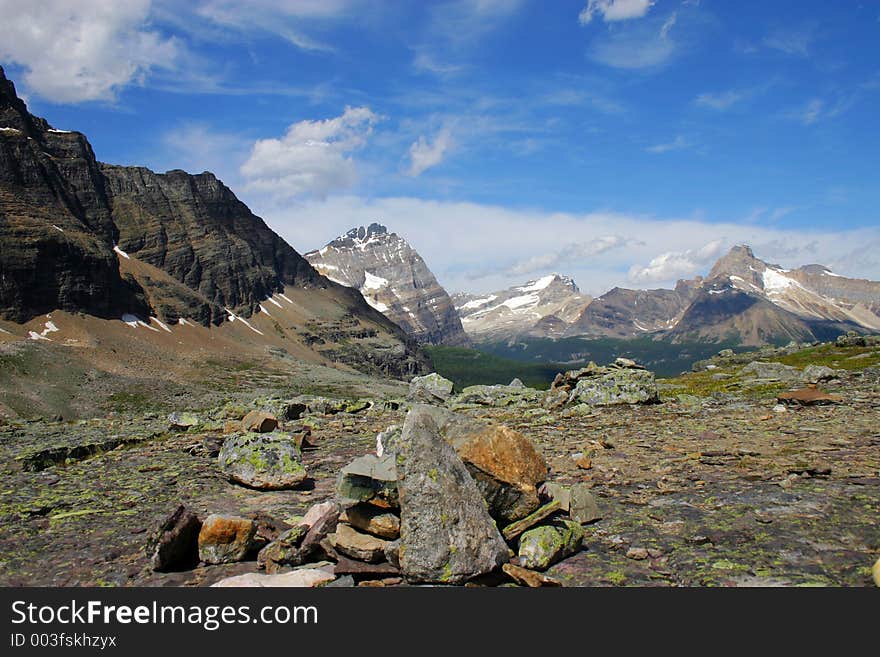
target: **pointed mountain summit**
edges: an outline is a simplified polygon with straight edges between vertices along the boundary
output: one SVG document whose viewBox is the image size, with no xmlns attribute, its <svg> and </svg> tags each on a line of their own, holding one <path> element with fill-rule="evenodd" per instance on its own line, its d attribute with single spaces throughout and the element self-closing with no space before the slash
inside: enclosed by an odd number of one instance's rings
<svg viewBox="0 0 880 657">
<path fill-rule="evenodd" d="M 338 237 L 319 250 L 311 251 L 304 256 L 315 269 L 333 281 L 360 291 L 367 303 L 382 313 L 421 343 L 430 344 L 461 345 L 469 343 L 448 293 L 440 285 L 422 258 L 404 239 L 377 222 L 365 227 L 357 227 Z"/>
</svg>

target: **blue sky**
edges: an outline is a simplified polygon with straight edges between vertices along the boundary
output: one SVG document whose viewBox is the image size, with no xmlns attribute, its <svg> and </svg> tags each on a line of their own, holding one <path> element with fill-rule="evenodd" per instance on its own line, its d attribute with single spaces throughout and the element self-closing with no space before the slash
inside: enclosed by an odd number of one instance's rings
<svg viewBox="0 0 880 657">
<path fill-rule="evenodd" d="M 442 2 L 368 2 L 364 0 L 259 0 L 255 2 L 138 0 L 124 3 L 102 0 L 0 1 L 5 26 L 0 60 L 33 110 L 57 127 L 85 131 L 102 161 L 214 172 L 300 252 L 320 246 L 355 224 L 379 220 L 414 243 L 448 290 L 488 291 L 556 271 L 573 276 L 584 291 L 597 294 L 613 286 L 668 287 L 678 278 L 703 273 L 733 243 L 749 242 L 760 257 L 788 266 L 820 261 L 847 275 L 880 279 L 880 129 L 880 2 L 668 0 L 453 0 Z"/>
</svg>

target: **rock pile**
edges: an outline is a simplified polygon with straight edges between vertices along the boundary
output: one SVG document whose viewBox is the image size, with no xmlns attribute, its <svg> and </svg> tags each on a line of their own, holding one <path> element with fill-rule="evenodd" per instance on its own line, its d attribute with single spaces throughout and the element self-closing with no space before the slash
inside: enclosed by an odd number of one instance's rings
<svg viewBox="0 0 880 657">
<path fill-rule="evenodd" d="M 546 398 L 545 404 L 552 409 L 567 405 L 608 406 L 622 404 L 659 403 L 659 395 L 654 374 L 631 360 L 619 357 L 611 366 L 599 366 L 591 361 L 586 367 L 557 375 Z"/>
<path fill-rule="evenodd" d="M 402 428 L 385 432 L 382 455 L 364 454 L 341 469 L 337 482 L 336 498 L 313 506 L 295 527 L 263 518 L 210 515 L 203 522 L 181 506 L 148 541 L 147 548 L 156 570 L 193 566 L 195 561 L 217 564 L 253 559 L 265 574 L 253 573 L 222 580 L 216 586 L 276 586 L 434 584 L 464 584 L 475 580 L 487 584 L 513 583 L 530 586 L 560 585 L 540 572 L 580 550 L 584 536 L 583 524 L 599 520 L 600 512 L 587 485 L 564 486 L 547 480 L 548 467 L 528 438 L 510 428 L 461 415 L 436 406 L 418 404 L 408 413 Z M 274 434 L 251 434 L 265 438 Z"/>
</svg>

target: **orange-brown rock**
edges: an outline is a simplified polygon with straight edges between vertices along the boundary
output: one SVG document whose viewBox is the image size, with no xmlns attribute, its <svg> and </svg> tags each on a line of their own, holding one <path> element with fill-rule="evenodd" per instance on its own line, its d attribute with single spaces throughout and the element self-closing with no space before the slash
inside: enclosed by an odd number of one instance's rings
<svg viewBox="0 0 880 657">
<path fill-rule="evenodd" d="M 249 431 L 259 433 L 268 433 L 274 431 L 279 425 L 278 419 L 272 414 L 256 410 L 248 413 L 241 421 L 241 427 L 243 431 Z"/>
<path fill-rule="evenodd" d="M 502 425 L 462 424 L 451 428 L 447 438 L 471 473 L 489 505 L 490 514 L 497 519 L 510 522 L 523 518 L 540 506 L 536 486 L 546 479 L 548 468 L 544 459 L 526 437 L 518 431 Z"/>
<path fill-rule="evenodd" d="M 537 572 L 509 563 L 502 565 L 502 571 L 518 584 L 534 588 L 549 586 L 557 587 L 562 585 L 559 581 Z"/>
<path fill-rule="evenodd" d="M 257 528 L 256 522 L 251 518 L 245 518 L 228 515 L 212 514 L 204 521 L 198 537 L 199 558 L 206 563 L 213 564 L 236 562 L 244 559 L 254 546 L 253 542 Z"/>
<path fill-rule="evenodd" d="M 808 386 L 808 387 L 788 392 L 780 393 L 777 398 L 780 403 L 792 405 L 824 405 L 841 403 L 844 399 L 838 395 L 834 395 L 818 389 L 814 386 Z"/>
</svg>

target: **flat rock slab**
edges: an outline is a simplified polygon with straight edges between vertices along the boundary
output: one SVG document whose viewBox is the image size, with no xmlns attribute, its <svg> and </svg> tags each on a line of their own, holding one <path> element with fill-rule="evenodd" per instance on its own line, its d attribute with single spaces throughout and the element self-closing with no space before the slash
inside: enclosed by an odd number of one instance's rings
<svg viewBox="0 0 880 657">
<path fill-rule="evenodd" d="M 323 570 L 310 568 L 275 574 L 268 574 L 250 573 L 227 578 L 215 583 L 211 587 L 226 588 L 235 588 L 244 587 L 248 588 L 265 587 L 288 587 L 305 588 L 318 586 L 332 581 L 336 579 L 335 575 Z"/>
<path fill-rule="evenodd" d="M 273 415 L 266 412 L 254 410 L 245 415 L 241 422 L 241 429 L 246 432 L 269 433 L 278 428 L 279 424 L 278 419 Z"/>
<path fill-rule="evenodd" d="M 383 539 L 390 540 L 398 539 L 400 533 L 400 518 L 386 510 L 366 504 L 357 504 L 347 509 L 342 520 L 359 530 Z"/>
<path fill-rule="evenodd" d="M 807 387 L 795 391 L 780 393 L 777 397 L 777 401 L 783 404 L 794 405 L 821 405 L 838 404 L 843 402 L 843 397 L 827 393 L 814 387 Z"/>
<path fill-rule="evenodd" d="M 377 563 L 383 560 L 387 541 L 358 531 L 351 526 L 340 523 L 337 527 L 335 533 L 330 535 L 331 545 L 339 552 L 351 558 L 369 563 Z"/>
<path fill-rule="evenodd" d="M 349 501 L 378 503 L 387 507 L 396 507 L 398 503 L 397 471 L 394 454 L 387 454 L 381 457 L 373 455 L 365 455 L 354 460 L 341 470 L 337 485 L 337 493 L 340 499 Z"/>
</svg>

